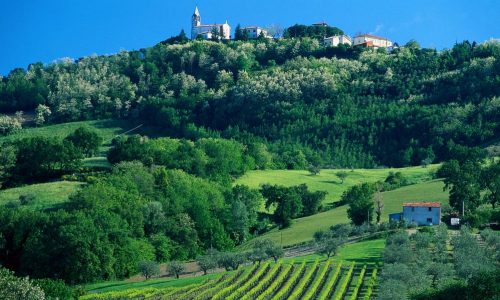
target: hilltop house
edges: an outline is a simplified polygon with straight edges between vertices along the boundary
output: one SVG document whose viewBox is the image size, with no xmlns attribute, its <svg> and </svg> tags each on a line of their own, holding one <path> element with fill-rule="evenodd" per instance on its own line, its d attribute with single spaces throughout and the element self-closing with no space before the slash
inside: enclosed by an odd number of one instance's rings
<svg viewBox="0 0 500 300">
<path fill-rule="evenodd" d="M 355 35 L 353 45 L 355 46 L 359 46 L 373 48 L 378 48 L 382 47 L 385 48 L 389 48 L 393 46 L 393 42 L 385 38 L 372 35 L 368 34 L 361 34 L 356 36 Z"/>
<path fill-rule="evenodd" d="M 240 28 L 243 30 L 247 32 L 249 40 L 250 39 L 257 39 L 261 34 L 266 38 L 272 38 L 268 33 L 268 31 L 261 27 L 257 26 L 247 26 L 249 27 Z"/>
<path fill-rule="evenodd" d="M 389 219 L 392 221 L 399 221 L 403 220 L 408 223 L 415 223 L 420 226 L 423 225 L 439 225 L 441 218 L 441 203 L 437 202 L 417 202 L 413 203 L 403 203 L 403 213 L 395 213 L 389 214 Z"/>
<path fill-rule="evenodd" d="M 352 45 L 352 42 L 350 37 L 346 35 L 338 35 L 329 37 L 323 39 L 323 44 L 326 46 L 336 47 L 337 46 L 340 44 L 343 44 Z"/>
<path fill-rule="evenodd" d="M 201 22 L 201 16 L 197 7 L 196 7 L 194 12 L 192 16 L 192 20 L 191 39 L 195 39 L 199 36 L 201 36 L 205 39 L 210 39 L 214 37 L 214 34 L 217 34 L 219 39 L 228 40 L 230 39 L 231 27 L 227 24 L 227 20 L 225 24 L 219 24 L 203 25 Z"/>
</svg>

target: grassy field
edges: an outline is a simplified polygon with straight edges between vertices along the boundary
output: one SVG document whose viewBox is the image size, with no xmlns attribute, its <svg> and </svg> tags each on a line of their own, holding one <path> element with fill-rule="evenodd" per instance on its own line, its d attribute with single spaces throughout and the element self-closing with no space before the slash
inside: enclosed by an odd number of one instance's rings
<svg viewBox="0 0 500 300">
<path fill-rule="evenodd" d="M 343 206 L 314 215 L 294 220 L 292 226 L 286 229 L 280 230 L 275 229 L 241 246 L 242 250 L 250 248 L 256 239 L 268 238 L 278 243 L 282 242 L 283 246 L 288 246 L 308 241 L 312 239 L 314 232 L 327 229 L 332 225 L 349 222 L 347 215 L 347 206 Z M 382 217 L 382 221 L 388 221 L 388 213 L 398 212 L 402 211 L 402 203 L 414 201 L 438 201 L 444 203 L 448 201 L 448 192 L 443 191 L 443 182 L 439 180 L 435 180 L 409 186 L 383 193 L 383 197 L 385 206 Z"/>
<path fill-rule="evenodd" d="M 287 186 L 298 185 L 304 183 L 308 186 L 310 190 L 316 191 L 320 190 L 329 192 L 323 203 L 330 203 L 339 200 L 343 192 L 352 186 L 364 182 L 374 182 L 385 179 L 390 172 L 402 172 L 409 182 L 414 183 L 418 183 L 430 180 L 432 178 L 431 173 L 436 171 L 439 165 L 432 165 L 426 168 L 419 167 L 399 168 L 375 169 L 356 169 L 352 170 L 327 169 L 323 170 L 317 175 L 310 175 L 309 171 L 301 170 L 266 170 L 250 171 L 236 181 L 235 184 L 241 184 L 256 188 L 265 183 L 282 185 Z M 343 184 L 335 174 L 339 171 L 346 171 L 348 175 Z"/>
<path fill-rule="evenodd" d="M 19 195 L 34 195 L 35 197 L 34 201 L 26 206 L 36 210 L 50 208 L 58 204 L 65 202 L 71 194 L 78 190 L 82 183 L 78 182 L 63 181 L 54 182 L 29 185 L 21 187 L 13 188 L 0 191 L 0 205 L 5 205 L 9 203 L 19 203 Z"/>
<path fill-rule="evenodd" d="M 90 294 L 95 293 L 100 293 L 112 291 L 121 291 L 130 289 L 151 288 L 157 288 L 180 287 L 202 282 L 208 279 L 213 279 L 221 275 L 221 273 L 213 273 L 207 275 L 195 277 L 182 278 L 178 279 L 169 278 L 165 279 L 166 278 L 153 279 L 145 281 L 130 281 L 126 280 L 122 281 L 112 281 L 100 283 L 92 284 L 85 286 L 85 290 Z"/>
<path fill-rule="evenodd" d="M 377 263 L 381 260 L 382 254 L 383 249 L 384 251 L 386 239 L 380 238 L 382 239 L 367 240 L 345 245 L 340 248 L 337 254 L 332 258 L 336 261 L 353 261 L 367 263 Z M 286 261 L 293 261 L 297 263 L 305 261 L 309 263 L 313 262 L 317 259 L 321 261 L 327 259 L 326 256 L 319 254 L 310 254 L 302 256 L 295 257 L 285 258 Z"/>
</svg>

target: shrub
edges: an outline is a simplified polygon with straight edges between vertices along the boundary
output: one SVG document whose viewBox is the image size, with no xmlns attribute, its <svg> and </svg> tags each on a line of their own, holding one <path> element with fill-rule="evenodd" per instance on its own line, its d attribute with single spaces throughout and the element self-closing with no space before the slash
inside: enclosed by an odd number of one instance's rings
<svg viewBox="0 0 500 300">
<path fill-rule="evenodd" d="M 21 123 L 17 118 L 9 117 L 10 116 L 2 115 L 4 116 L 0 116 L 0 136 L 12 134 L 22 129 L 22 127 Z"/>
<path fill-rule="evenodd" d="M 45 293 L 46 299 L 58 299 L 62 300 L 67 299 L 72 299 L 74 292 L 72 288 L 68 286 L 61 280 L 57 279 L 58 280 L 48 279 L 38 279 L 34 280 L 34 284 L 40 287 Z"/>
</svg>

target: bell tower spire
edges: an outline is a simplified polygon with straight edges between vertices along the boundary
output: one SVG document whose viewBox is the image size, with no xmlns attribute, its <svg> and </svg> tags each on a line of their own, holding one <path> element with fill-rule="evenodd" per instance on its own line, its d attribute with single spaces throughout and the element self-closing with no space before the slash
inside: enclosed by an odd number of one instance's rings
<svg viewBox="0 0 500 300">
<path fill-rule="evenodd" d="M 200 26 L 201 24 L 201 16 L 199 12 L 197 5 L 192 16 L 192 24 L 191 39 L 195 39 L 197 35 L 197 32 L 196 27 Z"/>
</svg>

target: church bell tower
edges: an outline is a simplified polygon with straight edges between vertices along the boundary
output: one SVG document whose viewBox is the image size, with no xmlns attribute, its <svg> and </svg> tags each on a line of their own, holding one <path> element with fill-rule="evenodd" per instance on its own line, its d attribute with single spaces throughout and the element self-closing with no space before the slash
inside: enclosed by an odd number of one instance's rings
<svg viewBox="0 0 500 300">
<path fill-rule="evenodd" d="M 197 37 L 198 33 L 196 29 L 196 27 L 200 26 L 201 24 L 201 17 L 197 6 L 196 5 L 195 10 L 192 16 L 192 24 L 191 39 L 195 39 Z"/>
</svg>

